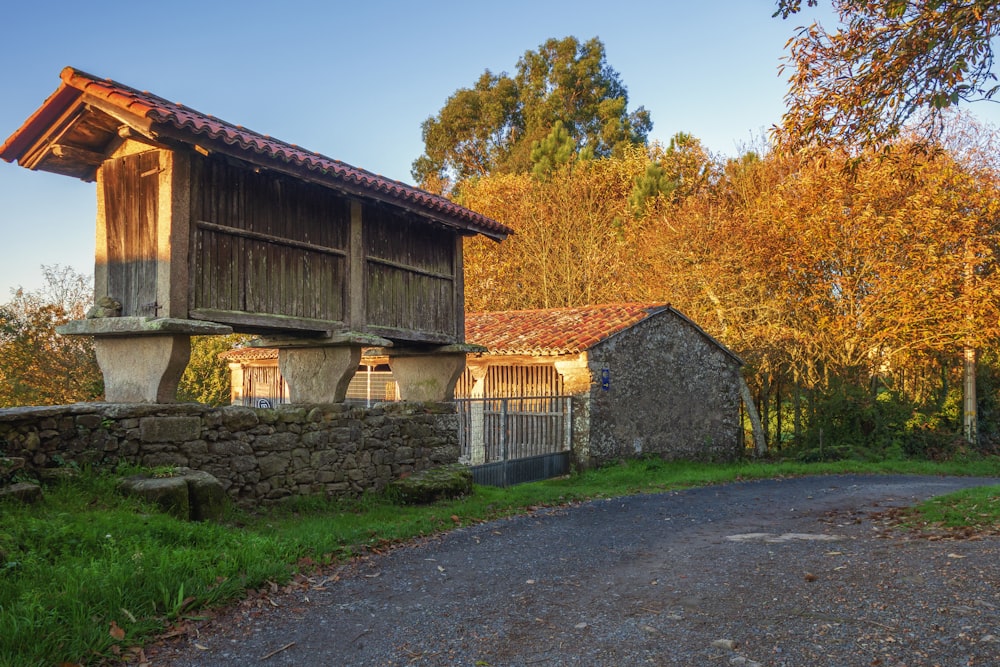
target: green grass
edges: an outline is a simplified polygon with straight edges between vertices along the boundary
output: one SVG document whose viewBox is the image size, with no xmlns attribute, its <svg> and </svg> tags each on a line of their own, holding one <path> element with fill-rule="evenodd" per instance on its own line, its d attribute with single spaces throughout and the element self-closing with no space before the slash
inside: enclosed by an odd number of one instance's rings
<svg viewBox="0 0 1000 667">
<path fill-rule="evenodd" d="M 989 486 L 972 488 L 927 500 L 903 512 L 903 523 L 909 527 L 925 532 L 947 532 L 955 535 L 982 534 L 1000 534 L 1000 487 Z"/>
<path fill-rule="evenodd" d="M 650 459 L 614 465 L 565 478 L 504 489 L 477 487 L 469 497 L 422 507 L 395 505 L 386 497 L 368 496 L 356 501 L 329 502 L 318 499 L 298 499 L 258 515 L 232 511 L 223 524 L 182 522 L 115 493 L 113 477 L 87 474 L 47 488 L 42 502 L 29 508 L 10 502 L 0 503 L 0 666 L 51 666 L 64 662 L 92 664 L 113 660 L 130 646 L 141 644 L 182 618 L 233 600 L 270 582 L 285 583 L 298 569 L 328 564 L 383 545 L 546 506 L 593 498 L 652 492 L 745 479 L 852 472 L 1000 476 L 1000 459 L 958 464 L 935 464 L 916 462 L 795 464 L 749 463 L 726 465 L 671 463 Z M 921 511 L 942 513 L 936 520 L 999 525 L 1000 489 L 991 489 L 927 503 Z"/>
</svg>

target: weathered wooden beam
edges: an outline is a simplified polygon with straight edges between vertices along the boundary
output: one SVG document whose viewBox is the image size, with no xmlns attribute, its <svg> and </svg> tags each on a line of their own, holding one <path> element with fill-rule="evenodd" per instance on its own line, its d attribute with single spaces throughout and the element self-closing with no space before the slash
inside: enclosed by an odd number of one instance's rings
<svg viewBox="0 0 1000 667">
<path fill-rule="evenodd" d="M 454 335 L 442 332 L 435 332 L 417 331 L 406 329 L 386 326 L 368 325 L 365 329 L 367 332 L 393 340 L 411 342 L 431 343 L 440 344 L 450 344 L 459 342 Z"/>
<path fill-rule="evenodd" d="M 94 108 L 115 119 L 120 126 L 128 126 L 135 134 L 140 134 L 148 140 L 152 140 L 156 138 L 150 131 L 152 121 L 144 116 L 136 114 L 121 108 L 99 97 L 84 94 L 84 101 L 88 107 Z M 137 136 L 130 136 L 129 138 L 137 139 Z"/>
<path fill-rule="evenodd" d="M 328 336 L 347 329 L 346 323 L 339 321 L 331 321 L 263 313 L 254 313 L 224 310 L 199 308 L 190 311 L 189 316 L 192 319 L 223 323 L 231 326 L 238 331 L 242 329 L 254 331 L 266 330 L 275 332 L 286 331 L 305 331 L 314 332 L 319 335 Z"/>
<path fill-rule="evenodd" d="M 55 144 L 51 146 L 51 153 L 55 156 L 61 158 L 75 161 L 94 166 L 99 166 L 104 160 L 106 156 L 102 153 L 97 152 L 65 144 Z"/>
<path fill-rule="evenodd" d="M 84 106 L 78 103 L 70 106 L 56 121 L 50 125 L 50 129 L 39 137 L 19 159 L 18 164 L 32 170 L 38 169 L 43 161 L 50 153 L 50 147 L 57 142 L 68 132 L 84 113 Z"/>
<path fill-rule="evenodd" d="M 302 249 L 335 256 L 344 257 L 348 254 L 346 250 L 323 245 L 294 240 L 283 237 L 202 221 L 195 222 L 197 228 L 211 231 L 227 235 L 257 240 L 284 246 Z"/>
<path fill-rule="evenodd" d="M 433 271 L 398 262 L 393 261 L 369 255 L 365 258 L 367 262 L 383 265 L 402 270 L 416 274 L 451 281 L 455 279 L 452 274 Z"/>
</svg>

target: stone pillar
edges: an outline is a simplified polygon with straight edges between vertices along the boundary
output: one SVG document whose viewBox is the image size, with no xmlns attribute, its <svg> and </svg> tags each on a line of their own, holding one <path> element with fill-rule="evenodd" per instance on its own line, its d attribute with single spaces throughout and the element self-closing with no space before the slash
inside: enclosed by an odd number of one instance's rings
<svg viewBox="0 0 1000 667">
<path fill-rule="evenodd" d="M 277 348 L 279 372 L 287 385 L 291 403 L 335 403 L 344 401 L 348 386 L 358 367 L 363 347 L 387 347 L 392 345 L 392 341 L 373 335 L 349 331 L 316 338 L 301 338 L 282 336 L 262 337 L 251 342 L 251 347 Z"/>
<path fill-rule="evenodd" d="M 453 400 L 455 386 L 465 367 L 465 352 L 407 355 L 396 355 L 390 352 L 389 357 L 389 364 L 399 387 L 401 401 L 437 402 Z"/>
<path fill-rule="evenodd" d="M 474 380 L 470 393 L 469 413 L 468 448 L 469 464 L 476 465 L 486 463 L 485 436 L 485 382 L 489 366 L 480 363 L 468 365 Z"/>
<path fill-rule="evenodd" d="M 233 405 L 243 405 L 243 397 L 245 373 L 243 364 L 238 362 L 230 362 L 228 365 L 230 372 L 231 398 L 230 403 Z"/>
<path fill-rule="evenodd" d="M 61 335 L 89 335 L 94 337 L 96 357 L 104 378 L 106 401 L 116 403 L 170 403 L 175 401 L 177 386 L 190 358 L 190 335 L 225 335 L 233 332 L 230 327 L 213 323 L 169 318 L 121 317 L 100 317 L 73 321 L 56 328 Z"/>
<path fill-rule="evenodd" d="M 125 337 L 95 337 L 95 349 L 97 361 L 104 377 L 105 391 L 105 401 L 115 403 L 170 403 L 176 401 L 176 390 L 190 357 L 190 337 L 185 335 Z"/>
<path fill-rule="evenodd" d="M 563 379 L 564 392 L 573 395 L 589 392 L 593 381 L 592 373 L 588 361 L 587 353 L 583 352 L 574 357 L 560 359 L 554 362 L 555 369 Z"/>
<path fill-rule="evenodd" d="M 571 455 L 575 467 L 582 470 L 591 467 L 590 446 L 591 427 L 590 429 L 592 387 L 595 383 L 593 372 L 590 366 L 587 353 L 583 352 L 574 357 L 560 359 L 554 363 L 555 370 L 563 377 L 564 391 L 572 396 L 572 418 Z"/>
<path fill-rule="evenodd" d="M 348 386 L 358 367 L 360 361 L 362 348 L 358 346 L 291 347 L 279 348 L 279 370 L 289 389 L 291 403 L 335 403 L 344 401 Z"/>
<path fill-rule="evenodd" d="M 401 400 L 406 401 L 437 402 L 454 400 L 455 385 L 465 368 L 466 358 L 469 353 L 480 353 L 487 350 L 483 346 L 468 344 L 453 344 L 441 346 L 430 346 L 423 348 L 393 348 L 387 351 L 390 367 L 399 388 Z"/>
</svg>

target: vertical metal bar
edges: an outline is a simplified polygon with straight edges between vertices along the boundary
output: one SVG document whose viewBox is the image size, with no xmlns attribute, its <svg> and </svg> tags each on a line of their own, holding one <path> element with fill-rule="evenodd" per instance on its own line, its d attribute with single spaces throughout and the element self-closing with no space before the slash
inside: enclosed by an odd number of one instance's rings
<svg viewBox="0 0 1000 667">
<path fill-rule="evenodd" d="M 508 486 L 507 474 L 508 472 L 507 439 L 507 429 L 508 399 L 502 398 L 500 408 L 500 449 L 501 459 L 503 463 L 502 474 L 502 487 Z"/>
<path fill-rule="evenodd" d="M 460 448 L 460 457 L 465 458 L 470 458 L 471 456 L 467 422 L 469 411 L 469 406 L 467 401 L 456 398 L 456 410 L 458 414 L 458 436 Z"/>
<path fill-rule="evenodd" d="M 564 407 L 563 413 L 565 417 L 563 423 L 565 443 L 565 451 L 572 451 L 573 416 L 572 413 L 572 401 L 570 397 L 566 397 L 562 399 Z"/>
<path fill-rule="evenodd" d="M 372 374 L 372 365 L 366 365 L 366 407 L 372 407 L 372 386 L 371 382 Z"/>
</svg>

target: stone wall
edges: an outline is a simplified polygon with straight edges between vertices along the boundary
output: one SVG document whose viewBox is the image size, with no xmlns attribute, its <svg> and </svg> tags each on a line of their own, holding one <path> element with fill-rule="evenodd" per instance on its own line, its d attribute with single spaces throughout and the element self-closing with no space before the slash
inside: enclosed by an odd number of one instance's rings
<svg viewBox="0 0 1000 667">
<path fill-rule="evenodd" d="M 588 360 L 592 379 L 588 412 L 574 412 L 577 456 L 597 463 L 654 454 L 663 458 L 708 461 L 730 461 L 741 455 L 739 377 L 741 361 L 676 311 L 667 310 L 650 317 L 592 348 Z"/>
<path fill-rule="evenodd" d="M 0 409 L 0 456 L 23 457 L 27 464 L 24 474 L 41 478 L 51 470 L 69 466 L 113 467 L 120 462 L 144 466 L 185 466 L 210 473 L 220 480 L 232 500 L 243 505 L 274 502 L 292 495 L 354 496 L 369 490 L 379 490 L 403 474 L 458 461 L 457 421 L 453 403 L 383 403 L 370 408 L 340 404 L 280 406 L 274 410 L 231 406 L 216 409 L 196 404 L 77 404 L 65 406 Z"/>
</svg>

